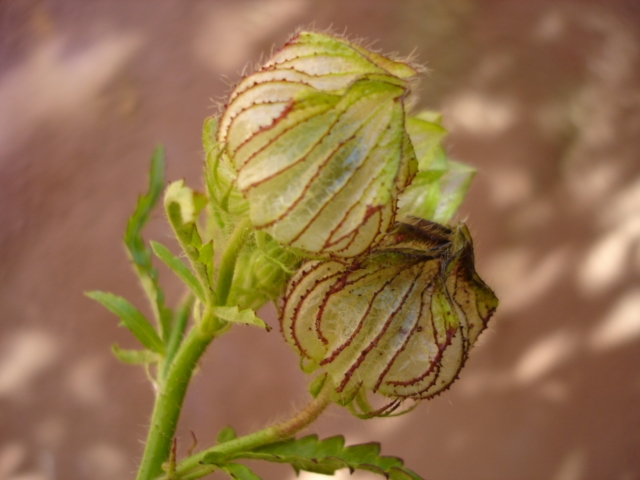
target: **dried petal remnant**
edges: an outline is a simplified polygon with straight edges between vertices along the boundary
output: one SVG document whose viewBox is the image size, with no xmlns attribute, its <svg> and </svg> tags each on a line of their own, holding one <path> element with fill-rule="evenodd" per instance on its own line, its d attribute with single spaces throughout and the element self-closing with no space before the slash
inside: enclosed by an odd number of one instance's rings
<svg viewBox="0 0 640 480">
<path fill-rule="evenodd" d="M 405 127 L 405 98 L 409 91 L 409 79 L 417 73 L 411 66 L 375 54 L 344 40 L 317 33 L 301 32 L 293 38 L 256 73 L 242 80 L 233 92 L 220 121 L 217 140 L 224 148 L 224 156 L 237 173 L 236 186 L 248 200 L 252 224 L 272 235 L 279 242 L 316 253 L 320 252 L 345 257 L 355 256 L 372 247 L 387 230 L 395 215 L 397 197 L 409 184 L 417 168 L 415 154 Z"/>
<path fill-rule="evenodd" d="M 351 399 L 359 390 L 372 391 L 396 399 L 423 399 L 431 397 L 445 389 L 455 380 L 467 357 L 469 351 L 497 306 L 497 298 L 475 272 L 472 242 L 465 224 L 450 228 L 423 220 L 412 219 L 407 223 L 397 224 L 396 228 L 374 252 L 360 263 L 343 261 L 309 262 L 294 276 L 289 285 L 281 317 L 281 326 L 285 338 L 312 367 L 325 369 L 335 386 L 337 398 Z"/>
</svg>

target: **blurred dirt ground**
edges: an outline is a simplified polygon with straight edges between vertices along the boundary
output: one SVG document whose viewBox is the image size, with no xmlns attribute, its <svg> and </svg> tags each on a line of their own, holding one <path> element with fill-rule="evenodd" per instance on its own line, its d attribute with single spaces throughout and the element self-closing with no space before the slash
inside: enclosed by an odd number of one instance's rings
<svg viewBox="0 0 640 480">
<path fill-rule="evenodd" d="M 132 340 L 111 315 L 81 295 L 84 290 L 109 290 L 145 305 L 120 243 L 125 222 L 145 184 L 149 156 L 158 142 L 167 147 L 169 179 L 185 178 L 191 187 L 201 186 L 201 126 L 243 70 L 285 40 L 298 25 L 312 25 L 375 41 L 381 51 L 415 55 L 432 70 L 421 82 L 419 107 L 444 110 L 450 156 L 478 167 L 478 175 L 462 211 L 476 239 L 479 272 L 497 291 L 502 305 L 453 389 L 402 418 L 362 422 L 335 407 L 313 428 L 323 436 L 344 432 L 349 442 L 382 440 L 384 453 L 402 456 L 408 465 L 429 480 L 557 480 L 640 480 L 640 1 L 612 1 L 332 1 L 50 1 L 4 0 L 0 7 L 0 480 L 120 480 L 133 477 L 151 407 L 152 393 L 143 370 L 118 364 L 110 355 L 109 345 L 133 346 Z M 275 331 L 268 335 L 250 328 L 237 328 L 210 349 L 187 399 L 179 430 L 179 451 L 187 451 L 193 430 L 201 446 L 211 443 L 219 429 L 230 423 L 242 434 L 278 419 L 305 401 L 305 382 L 293 354 Z M 254 465 L 257 472 L 271 479 L 294 479 L 289 468 Z M 147 230 L 147 238 L 166 239 L 168 233 L 160 212 Z M 163 269 L 161 278 L 172 301 L 181 295 L 177 283 Z"/>
</svg>

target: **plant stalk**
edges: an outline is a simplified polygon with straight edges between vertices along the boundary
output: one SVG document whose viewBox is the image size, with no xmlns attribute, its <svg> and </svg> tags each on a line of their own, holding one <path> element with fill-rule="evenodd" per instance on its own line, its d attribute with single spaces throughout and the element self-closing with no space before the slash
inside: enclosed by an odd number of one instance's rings
<svg viewBox="0 0 640 480">
<path fill-rule="evenodd" d="M 160 381 L 142 459 L 136 480 L 151 480 L 163 474 L 163 463 L 168 459 L 185 395 L 196 365 L 210 343 L 220 331 L 220 320 L 206 313 L 209 309 L 205 309 L 205 315 L 200 324 L 192 327 L 177 352 L 167 371 L 165 381 Z M 219 270 L 216 303 L 224 305 L 231 287 L 237 257 L 246 239 L 250 224 L 246 221 L 238 224 L 228 241 L 222 256 Z"/>
<path fill-rule="evenodd" d="M 258 447 L 291 438 L 295 434 L 315 421 L 331 402 L 330 397 L 332 386 L 330 382 L 326 382 L 325 386 L 317 396 L 313 399 L 301 410 L 285 421 L 272 425 L 264 429 L 223 443 L 197 453 L 178 463 L 174 474 L 176 479 L 197 479 L 220 468 L 216 465 L 205 465 L 201 463 L 208 454 L 214 453 L 228 455 L 245 451 L 249 451 Z M 167 480 L 167 477 L 161 477 L 162 480 Z"/>
</svg>

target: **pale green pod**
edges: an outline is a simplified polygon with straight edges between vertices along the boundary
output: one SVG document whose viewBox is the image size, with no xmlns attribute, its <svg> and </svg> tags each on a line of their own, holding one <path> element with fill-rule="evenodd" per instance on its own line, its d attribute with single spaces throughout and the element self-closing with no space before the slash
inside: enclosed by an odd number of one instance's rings
<svg viewBox="0 0 640 480">
<path fill-rule="evenodd" d="M 336 261 L 316 261 L 305 264 L 289 283 L 281 313 L 281 328 L 286 341 L 298 352 L 309 370 L 320 369 L 327 373 L 335 388 L 335 400 L 346 404 L 361 391 L 378 393 L 397 401 L 408 399 L 418 400 L 432 397 L 447 388 L 457 377 L 473 345 L 497 306 L 497 298 L 475 271 L 471 238 L 464 223 L 452 228 L 421 220 L 412 219 L 397 226 L 368 258 L 358 262 Z"/>
<path fill-rule="evenodd" d="M 291 40 L 256 73 L 242 80 L 233 92 L 219 122 L 218 141 L 223 147 L 224 157 L 237 173 L 236 186 L 248 201 L 250 218 L 254 226 L 267 232 L 280 242 L 313 253 L 328 253 L 336 256 L 351 257 L 365 252 L 378 242 L 394 220 L 398 195 L 409 184 L 417 169 L 415 154 L 405 127 L 405 99 L 409 92 L 408 79 L 417 73 L 413 67 L 368 51 L 345 40 L 322 34 L 302 32 Z"/>
</svg>

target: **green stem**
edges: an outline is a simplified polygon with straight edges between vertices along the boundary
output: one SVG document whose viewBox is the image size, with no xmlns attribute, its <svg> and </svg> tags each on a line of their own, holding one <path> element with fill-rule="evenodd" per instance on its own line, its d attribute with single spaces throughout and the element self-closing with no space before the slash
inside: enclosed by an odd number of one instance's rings
<svg viewBox="0 0 640 480">
<path fill-rule="evenodd" d="M 332 386 L 328 381 L 321 392 L 301 410 L 289 419 L 248 435 L 231 440 L 202 451 L 187 458 L 178 464 L 175 473 L 175 477 L 182 480 L 199 478 L 218 469 L 218 465 L 205 465 L 201 463 L 208 454 L 213 453 L 228 455 L 245 451 L 249 451 L 258 447 L 287 439 L 314 422 L 331 402 L 330 397 Z"/>
<path fill-rule="evenodd" d="M 169 370 L 165 381 L 159 386 L 160 390 L 156 398 L 146 443 L 139 471 L 136 480 L 150 480 L 162 474 L 162 464 L 168 457 L 187 387 L 198 361 L 213 337 L 212 335 L 204 335 L 199 328 L 192 328 L 178 352 Z"/>
<path fill-rule="evenodd" d="M 217 283 L 216 281 L 215 301 L 216 305 L 221 306 L 225 305 L 229 295 L 234 275 L 236 260 L 241 248 L 244 244 L 251 229 L 251 225 L 249 219 L 245 218 L 237 225 L 227 242 L 227 246 L 222 255 L 219 265 Z"/>
<path fill-rule="evenodd" d="M 159 382 L 159 389 L 155 402 L 145 448 L 136 480 L 152 480 L 163 473 L 162 464 L 168 459 L 185 395 L 194 370 L 201 356 L 220 330 L 216 324 L 216 318 L 205 310 L 205 314 L 200 325 L 192 328 L 180 346 L 167 371 L 164 381 Z M 233 278 L 237 256 L 246 238 L 250 225 L 248 221 L 237 225 L 228 242 L 222 256 L 218 278 L 218 283 L 224 284 L 222 288 L 218 285 L 217 298 L 226 302 Z"/>
</svg>

